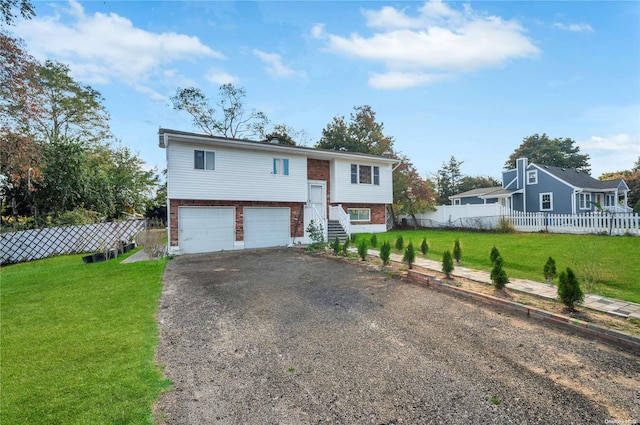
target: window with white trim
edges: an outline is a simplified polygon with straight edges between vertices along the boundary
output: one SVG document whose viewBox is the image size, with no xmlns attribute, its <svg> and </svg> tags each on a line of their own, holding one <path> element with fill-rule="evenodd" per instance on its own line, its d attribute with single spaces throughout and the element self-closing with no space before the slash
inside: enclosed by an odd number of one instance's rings
<svg viewBox="0 0 640 425">
<path fill-rule="evenodd" d="M 350 175 L 352 184 L 367 184 L 380 185 L 380 170 L 378 166 L 361 165 L 357 164 L 351 164 L 351 171 Z"/>
<path fill-rule="evenodd" d="M 543 211 L 552 211 L 553 209 L 553 193 L 549 192 L 550 193 L 540 193 L 539 198 L 540 196 L 540 210 Z"/>
<path fill-rule="evenodd" d="M 207 170 L 215 170 L 215 152 L 211 151 L 199 150 L 194 150 L 194 169 Z"/>
<path fill-rule="evenodd" d="M 350 221 L 352 222 L 365 221 L 371 221 L 371 213 L 369 208 L 348 208 L 348 213 L 350 217 Z"/>
<path fill-rule="evenodd" d="M 591 195 L 590 193 L 579 193 L 579 208 L 583 210 L 588 209 L 590 209 Z"/>
<path fill-rule="evenodd" d="M 605 197 L 605 206 L 615 206 L 616 202 L 615 201 L 615 195 L 611 194 L 606 194 Z"/>
<path fill-rule="evenodd" d="M 527 184 L 530 185 L 537 184 L 538 180 L 538 177 L 537 170 L 531 170 L 527 172 Z"/>
<path fill-rule="evenodd" d="M 273 158 L 273 174 L 276 175 L 281 175 L 288 176 L 289 174 L 289 159 L 283 158 Z"/>
<path fill-rule="evenodd" d="M 453 201 L 453 205 L 461 205 L 461 199 L 457 198 L 456 197 Z"/>
</svg>

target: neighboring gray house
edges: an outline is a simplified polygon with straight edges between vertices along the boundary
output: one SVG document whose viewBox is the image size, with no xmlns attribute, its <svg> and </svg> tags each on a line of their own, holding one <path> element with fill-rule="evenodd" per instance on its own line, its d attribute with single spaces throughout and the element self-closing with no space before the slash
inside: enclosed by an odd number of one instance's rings
<svg viewBox="0 0 640 425">
<path fill-rule="evenodd" d="M 630 189 L 623 179 L 600 181 L 583 172 L 577 170 L 529 163 L 527 158 L 518 158 L 515 169 L 503 171 L 503 188 L 494 188 L 476 189 L 450 197 L 453 205 L 499 203 L 514 210 L 526 212 L 544 212 L 564 214 L 572 214 L 590 212 L 601 208 L 605 210 L 620 212 L 630 212 L 631 208 L 627 207 L 627 195 Z"/>
</svg>

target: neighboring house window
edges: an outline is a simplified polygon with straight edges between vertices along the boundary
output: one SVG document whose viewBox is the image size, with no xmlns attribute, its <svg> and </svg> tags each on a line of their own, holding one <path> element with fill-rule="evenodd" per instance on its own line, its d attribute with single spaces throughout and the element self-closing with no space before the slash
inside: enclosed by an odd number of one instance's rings
<svg viewBox="0 0 640 425">
<path fill-rule="evenodd" d="M 370 221 L 370 209 L 366 208 L 349 208 L 348 211 L 350 217 L 350 221 Z"/>
<path fill-rule="evenodd" d="M 532 170 L 527 172 L 527 184 L 531 185 L 536 184 L 537 184 L 537 176 L 538 178 L 537 170 Z"/>
<path fill-rule="evenodd" d="M 380 171 L 378 166 L 370 166 L 354 164 L 351 164 L 351 184 L 369 184 L 380 185 Z"/>
<path fill-rule="evenodd" d="M 461 204 L 461 200 L 459 198 L 455 198 L 457 199 L 454 199 L 453 205 L 459 205 Z"/>
<path fill-rule="evenodd" d="M 580 193 L 579 196 L 579 208 L 584 210 L 585 209 L 590 209 L 591 194 L 589 193 Z"/>
<path fill-rule="evenodd" d="M 195 150 L 194 153 L 194 169 L 211 170 L 215 170 L 215 154 L 213 151 Z"/>
<path fill-rule="evenodd" d="M 278 175 L 283 175 L 288 176 L 289 174 L 289 160 L 284 158 L 274 158 L 273 161 L 273 174 Z"/>
<path fill-rule="evenodd" d="M 553 210 L 553 193 L 541 193 L 540 196 L 540 210 L 543 211 L 549 211 Z"/>
</svg>

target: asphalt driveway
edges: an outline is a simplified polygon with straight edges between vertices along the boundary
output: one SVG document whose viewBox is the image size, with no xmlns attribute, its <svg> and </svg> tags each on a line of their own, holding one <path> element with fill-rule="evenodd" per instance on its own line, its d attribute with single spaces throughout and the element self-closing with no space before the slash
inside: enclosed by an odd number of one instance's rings
<svg viewBox="0 0 640 425">
<path fill-rule="evenodd" d="M 157 363 L 166 366 L 165 374 L 173 383 L 173 391 L 165 393 L 155 408 L 165 424 L 537 424 L 603 424 L 615 420 L 640 420 L 640 365 L 638 356 L 552 327 L 505 314 L 451 296 L 389 278 L 377 271 L 294 249 L 269 249 L 176 257 L 168 262 L 158 317 L 161 341 L 157 351 Z"/>
</svg>

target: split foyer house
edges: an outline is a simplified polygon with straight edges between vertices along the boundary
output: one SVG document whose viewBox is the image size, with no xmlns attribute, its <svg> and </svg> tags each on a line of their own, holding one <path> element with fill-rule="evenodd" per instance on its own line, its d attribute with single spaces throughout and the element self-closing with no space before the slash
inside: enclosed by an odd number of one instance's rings
<svg viewBox="0 0 640 425">
<path fill-rule="evenodd" d="M 518 158 L 515 169 L 503 171 L 503 187 L 498 187 L 478 189 L 458 194 L 450 197 L 453 205 L 497 203 L 516 211 L 529 212 L 544 212 L 562 214 L 574 214 L 590 212 L 600 209 L 616 212 L 630 212 L 631 208 L 627 207 L 627 195 L 630 189 L 623 179 L 600 181 L 583 172 L 573 169 L 542 165 L 528 162 L 527 158 Z"/>
<path fill-rule="evenodd" d="M 321 224 L 327 239 L 339 236 L 343 239 L 350 233 L 386 231 L 386 205 L 392 203 L 392 172 L 399 160 L 364 154 L 292 146 L 269 142 L 260 142 L 212 136 L 166 129 L 159 129 L 159 146 L 166 150 L 167 176 L 167 203 L 170 253 L 196 253 L 249 248 L 280 246 L 311 242 L 307 229 L 310 223 Z"/>
</svg>

